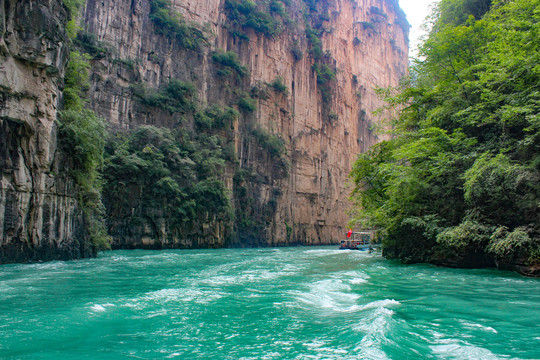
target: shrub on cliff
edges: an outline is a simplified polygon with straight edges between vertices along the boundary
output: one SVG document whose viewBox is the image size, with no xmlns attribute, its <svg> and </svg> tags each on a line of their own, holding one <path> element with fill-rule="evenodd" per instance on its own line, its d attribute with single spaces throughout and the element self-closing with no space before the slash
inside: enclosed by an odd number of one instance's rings
<svg viewBox="0 0 540 360">
<path fill-rule="evenodd" d="M 274 37 L 282 32 L 282 25 L 281 21 L 275 19 L 271 16 L 270 12 L 276 13 L 280 15 L 284 13 L 283 5 L 279 1 L 274 1 L 270 4 L 271 8 L 268 8 L 266 4 L 263 2 L 264 8 L 259 10 L 258 4 L 251 0 L 225 0 L 225 10 L 228 18 L 234 27 L 241 29 L 244 28 L 251 28 L 257 32 L 271 38 Z"/>
<path fill-rule="evenodd" d="M 84 93 L 89 86 L 88 71 L 90 67 L 87 55 L 72 51 L 66 70 L 64 81 L 64 110 L 59 112 L 58 123 L 58 145 L 69 158 L 70 162 L 65 166 L 73 177 L 80 188 L 79 203 L 83 211 L 90 238 L 97 249 L 109 249 L 110 240 L 106 232 L 103 221 L 103 209 L 101 201 L 101 181 L 99 171 L 102 164 L 105 139 L 107 134 L 103 120 L 95 115 L 92 110 L 85 108 Z"/>
<path fill-rule="evenodd" d="M 176 41 L 181 47 L 192 50 L 199 50 L 207 44 L 207 38 L 203 29 L 196 25 L 187 23 L 181 14 L 173 9 L 169 0 L 151 0 L 150 7 L 150 18 L 154 23 L 156 27 L 156 31 L 160 34 L 164 35 L 171 39 Z"/>
<path fill-rule="evenodd" d="M 283 83 L 283 78 L 279 76 L 274 79 L 274 80 L 270 85 L 276 92 L 281 93 L 287 95 L 288 91 L 288 90 L 287 86 Z"/>
<path fill-rule="evenodd" d="M 196 108 L 195 101 L 197 93 L 197 89 L 192 83 L 188 83 L 175 79 L 170 79 L 167 83 L 163 85 L 157 90 L 147 88 L 144 84 L 140 83 L 132 86 L 135 97 L 143 104 L 147 106 L 160 108 L 166 110 L 171 114 L 178 113 L 182 114 L 194 112 Z"/>
<path fill-rule="evenodd" d="M 242 78 L 248 76 L 248 71 L 247 67 L 241 64 L 237 54 L 233 51 L 228 51 L 226 52 L 219 48 L 212 56 L 213 61 L 219 64 L 223 67 L 233 70 L 238 76 Z"/>
</svg>

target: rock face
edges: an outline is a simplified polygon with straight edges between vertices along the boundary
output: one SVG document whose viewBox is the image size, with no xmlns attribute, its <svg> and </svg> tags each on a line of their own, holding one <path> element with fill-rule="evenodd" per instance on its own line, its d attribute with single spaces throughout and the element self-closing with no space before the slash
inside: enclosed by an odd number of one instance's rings
<svg viewBox="0 0 540 360">
<path fill-rule="evenodd" d="M 77 191 L 69 177 L 60 175 L 63 171 L 60 166 L 61 156 L 57 151 L 55 122 L 59 95 L 59 90 L 68 56 L 65 29 L 66 13 L 60 0 L 2 0 L 0 4 L 0 205 L 0 263 L 36 260 L 69 259 L 92 255 L 92 247 L 85 242 L 83 217 L 76 201 Z"/>
<path fill-rule="evenodd" d="M 272 1 L 272 6 L 285 7 L 285 12 L 271 14 L 283 30 L 270 36 L 253 25 L 234 23 L 227 5 L 268 6 L 268 2 L 255 3 L 241 0 L 131 0 L 87 0 L 81 17 L 82 37 L 78 46 L 93 57 L 88 105 L 107 122 L 111 132 L 132 132 L 144 125 L 173 129 L 179 126 L 176 114 L 142 105 L 134 84 L 150 89 L 161 88 L 173 79 L 193 84 L 197 90 L 197 106 L 234 107 L 240 114 L 223 136 L 232 144 L 234 154 L 219 177 L 227 189 L 235 216 L 226 220 L 202 212 L 182 236 L 172 232 L 164 210 L 153 211 L 135 227 L 121 215 L 108 218 L 108 227 L 116 248 L 137 248 L 307 245 L 336 243 L 346 229 L 348 202 L 347 177 L 356 156 L 378 140 L 371 129 L 380 121 L 372 112 L 381 105 L 372 89 L 396 85 L 407 70 L 408 25 L 395 0 L 308 0 Z M 65 68 L 69 52 L 65 28 L 67 15 L 61 0 L 0 0 L 0 262 L 80 258 L 96 254 L 89 238 L 84 214 L 77 201 L 80 192 L 65 165 L 70 163 L 57 145 L 56 120 Z M 206 44 L 198 49 L 188 48 L 182 39 L 168 36 L 150 15 L 155 3 L 168 4 L 172 18 L 181 13 L 182 20 L 207 34 Z M 250 75 L 241 79 L 230 76 L 227 81 L 212 55 L 221 51 L 234 51 Z M 263 142 L 281 140 L 285 150 L 278 155 Z M 247 93 L 256 106 L 246 112 L 239 99 Z M 184 126 L 194 131 L 194 113 L 185 114 Z M 306 37 L 307 27 L 315 29 L 319 40 Z M 134 210 L 125 208 L 117 214 L 126 214 Z"/>
<path fill-rule="evenodd" d="M 211 30 L 210 45 L 199 51 L 186 50 L 164 35 L 160 35 L 149 16 L 151 9 L 150 0 L 117 1 L 113 0 L 87 0 L 83 16 L 84 29 L 106 48 L 113 49 L 112 56 L 94 56 L 93 65 L 91 108 L 108 121 L 113 132 L 131 130 L 143 125 L 174 127 L 169 117 L 146 111 L 138 105 L 130 85 L 141 81 L 151 88 L 157 88 L 172 78 L 196 84 L 201 105 L 220 104 L 231 105 L 234 91 L 218 76 L 211 55 L 216 49 L 236 52 L 250 73 L 247 89 L 263 90 L 264 94 L 256 97 L 257 107 L 254 113 L 242 113 L 234 127 L 233 136 L 239 163 L 229 167 L 222 175 L 237 208 L 246 205 L 233 178 L 238 169 L 248 169 L 254 176 L 240 184 L 246 189 L 250 204 L 248 214 L 258 226 L 255 231 L 245 232 L 237 226 L 235 236 L 226 242 L 222 239 L 213 239 L 211 244 L 204 244 L 207 234 L 219 233 L 220 224 L 201 224 L 199 234 L 207 233 L 192 243 L 173 238 L 171 246 L 240 246 L 306 244 L 334 244 L 346 232 L 348 203 L 347 179 L 355 157 L 380 139 L 371 131 L 380 121 L 372 112 L 382 105 L 373 88 L 395 86 L 407 71 L 408 51 L 408 25 L 395 0 L 350 0 L 312 1 L 316 11 L 325 15 L 308 21 L 321 32 L 322 50 L 327 54 L 326 63 L 336 71 L 335 79 L 330 82 L 330 98 L 324 101 L 321 95 L 322 87 L 314 69 L 315 58 L 308 52 L 312 46 L 307 39 L 304 25 L 304 16 L 309 13 L 307 1 L 293 0 L 289 4 L 290 21 L 281 34 L 270 38 L 248 27 L 240 28 L 245 36 L 239 37 L 234 32 L 223 0 L 171 0 L 171 7 L 189 23 L 199 24 Z M 248 134 L 254 125 L 284 139 L 287 151 L 286 167 L 278 162 Z M 128 238 L 113 235 L 116 247 L 161 247 L 157 235 L 146 232 L 140 236 L 133 234 Z M 279 77 L 287 89 L 286 93 L 273 91 L 268 86 Z M 116 219 L 109 225 L 119 234 L 130 232 Z"/>
</svg>

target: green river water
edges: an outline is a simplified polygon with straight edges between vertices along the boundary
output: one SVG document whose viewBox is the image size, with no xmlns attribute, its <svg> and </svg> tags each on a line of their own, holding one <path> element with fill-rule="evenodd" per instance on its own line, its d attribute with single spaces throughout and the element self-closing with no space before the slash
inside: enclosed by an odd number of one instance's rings
<svg viewBox="0 0 540 360">
<path fill-rule="evenodd" d="M 540 281 L 501 271 L 447 269 L 424 265 L 406 266 L 383 259 L 380 254 L 338 250 L 328 247 L 300 248 L 152 251 L 116 251 L 103 253 L 96 259 L 68 262 L 7 265 L 0 266 L 0 359 L 378 359 L 540 359 Z"/>
</svg>

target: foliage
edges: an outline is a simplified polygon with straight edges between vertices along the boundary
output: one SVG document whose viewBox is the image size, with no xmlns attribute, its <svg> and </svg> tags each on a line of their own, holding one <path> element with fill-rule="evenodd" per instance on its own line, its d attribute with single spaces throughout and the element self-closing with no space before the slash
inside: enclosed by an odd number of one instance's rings
<svg viewBox="0 0 540 360">
<path fill-rule="evenodd" d="M 492 157 L 487 152 L 478 157 L 475 162 L 465 173 L 464 196 L 469 206 L 475 209 L 487 223 L 514 228 L 523 224 L 535 222 L 539 196 L 538 181 L 538 173 L 527 167 L 510 161 L 508 157 L 502 154 Z"/>
<path fill-rule="evenodd" d="M 489 11 L 492 1 L 490 0 L 442 0 L 438 5 L 437 11 L 439 15 L 438 23 L 441 25 L 453 25 L 455 26 L 464 24 L 471 14 L 476 19 L 480 19 Z"/>
<path fill-rule="evenodd" d="M 493 229 L 489 227 L 472 220 L 465 220 L 456 226 L 448 228 L 438 234 L 437 239 L 438 242 L 456 250 L 457 251 L 462 252 L 468 248 L 484 248 L 488 243 Z"/>
<path fill-rule="evenodd" d="M 219 138 L 203 133 L 196 135 L 179 130 L 145 126 L 124 134 L 119 134 L 111 140 L 107 147 L 104 174 L 105 181 L 104 194 L 108 216 L 114 220 L 121 219 L 128 222 L 139 223 L 146 219 L 151 219 L 154 224 L 163 219 L 171 230 L 180 233 L 186 231 L 198 221 L 204 219 L 205 214 L 228 223 L 232 220 L 232 210 L 228 193 L 224 184 L 218 177 L 223 170 L 225 163 Z"/>
<path fill-rule="evenodd" d="M 270 85 L 275 91 L 287 95 L 288 91 L 288 90 L 287 86 L 283 83 L 283 78 L 278 76 L 274 80 Z"/>
<path fill-rule="evenodd" d="M 332 92 L 332 81 L 335 80 L 336 71 L 326 64 L 316 63 L 312 66 L 317 75 L 317 84 L 319 85 L 319 89 L 321 93 L 323 104 L 329 104 L 331 100 Z"/>
<path fill-rule="evenodd" d="M 138 84 L 133 86 L 134 94 L 142 104 L 151 107 L 157 107 L 167 111 L 171 114 L 176 113 L 184 114 L 195 110 L 195 100 L 197 93 L 196 87 L 191 83 L 186 83 L 176 79 L 170 79 L 168 83 L 163 86 L 158 90 L 149 89 L 143 84 Z"/>
<path fill-rule="evenodd" d="M 270 38 L 274 38 L 282 32 L 283 27 L 281 21 L 272 17 L 271 13 L 284 17 L 285 13 L 284 5 L 281 1 L 273 0 L 268 7 L 267 3 L 261 2 L 260 6 L 252 0 L 225 0 L 225 11 L 230 22 L 237 28 L 251 28 L 257 32 L 262 34 Z"/>
<path fill-rule="evenodd" d="M 496 1 L 442 0 L 434 14 L 432 30 L 421 47 L 420 56 L 411 70 L 411 79 L 395 89 L 379 90 L 389 107 L 399 110 L 399 118 L 389 120 L 391 139 L 375 145 L 369 152 L 360 155 L 351 174 L 355 187 L 352 196 L 357 205 L 353 214 L 358 224 L 383 228 L 387 232 L 386 253 L 412 261 L 429 261 L 431 255 L 444 248 L 462 254 L 467 252 L 488 253 L 493 257 L 521 261 L 533 258 L 538 249 L 538 239 L 540 180 L 539 128 L 540 100 L 540 44 L 537 40 L 540 24 L 537 0 Z M 513 236 L 496 234 L 502 226 Z"/>
<path fill-rule="evenodd" d="M 312 27 L 306 22 L 305 29 L 306 37 L 308 41 L 309 49 L 308 51 L 314 60 L 312 68 L 317 75 L 317 81 L 318 87 L 321 93 L 322 101 L 323 105 L 327 105 L 331 102 L 332 92 L 332 82 L 335 78 L 336 72 L 335 68 L 328 65 L 329 64 L 334 63 L 332 56 L 329 52 L 323 52 L 321 36 L 324 32 L 323 28 L 317 29 Z"/>
<path fill-rule="evenodd" d="M 316 61 L 320 61 L 323 57 L 322 42 L 321 38 L 322 34 L 322 31 L 318 31 L 307 24 L 306 23 L 306 27 L 305 31 L 309 46 L 309 53 Z"/>
<path fill-rule="evenodd" d="M 540 246 L 538 239 L 533 240 L 525 227 L 519 227 L 510 232 L 507 227 L 501 226 L 494 231 L 487 247 L 487 251 L 495 256 L 500 261 L 505 261 L 509 262 L 517 260 L 517 258 L 524 255 L 528 256 L 527 261 L 532 264 L 540 264 L 540 257 L 538 257 Z"/>
<path fill-rule="evenodd" d="M 362 21 L 361 24 L 364 30 L 371 30 L 375 31 L 376 29 L 375 25 L 371 22 Z"/>
<path fill-rule="evenodd" d="M 101 201 L 101 180 L 99 172 L 103 159 L 104 140 L 107 134 L 103 120 L 96 116 L 94 112 L 85 107 L 84 93 L 89 87 L 89 72 L 88 54 L 81 54 L 75 51 L 71 51 L 64 79 L 64 110 L 59 112 L 58 125 L 58 143 L 64 153 L 69 155 L 70 164 L 63 167 L 70 169 L 70 174 L 75 180 L 80 189 L 79 203 L 83 211 L 90 238 L 95 248 L 99 250 L 109 248 L 110 240 L 105 229 L 103 219 L 103 207 Z"/>
<path fill-rule="evenodd" d="M 242 65 L 241 64 L 237 54 L 233 51 L 229 51 L 225 52 L 221 49 L 220 49 L 212 55 L 213 61 L 223 66 L 224 67 L 232 70 L 241 77 L 244 77 L 248 75 L 248 68 Z"/>
<path fill-rule="evenodd" d="M 300 61 L 303 57 L 303 52 L 299 46 L 297 42 L 294 42 L 292 48 L 291 47 L 291 52 L 295 61 Z"/>
<path fill-rule="evenodd" d="M 100 59 L 104 58 L 109 55 L 111 52 L 104 43 L 98 41 L 95 34 L 89 32 L 83 31 L 79 31 L 73 40 L 73 44 L 87 54 L 91 56 L 96 59 Z"/>
<path fill-rule="evenodd" d="M 207 44 L 208 40 L 204 30 L 198 26 L 188 24 L 180 13 L 171 8 L 171 4 L 169 0 L 151 0 L 150 7 L 150 18 L 153 22 L 155 24 L 157 33 L 167 36 L 169 39 L 174 40 L 183 48 L 193 50 L 199 50 Z"/>
<path fill-rule="evenodd" d="M 280 136 L 268 133 L 267 131 L 262 128 L 257 126 L 253 128 L 251 132 L 257 141 L 259 145 L 268 151 L 271 156 L 279 158 L 284 156 L 286 153 L 285 142 Z"/>
<path fill-rule="evenodd" d="M 227 107 L 224 109 L 216 105 L 214 105 L 195 115 L 195 123 L 199 128 L 208 129 L 217 129 L 232 128 L 235 121 L 237 121 L 239 114 L 236 110 L 230 107 Z"/>
<path fill-rule="evenodd" d="M 65 110 L 60 113 L 60 119 L 59 135 L 61 139 L 61 145 L 69 154 L 70 158 L 73 162 L 77 173 L 80 174 L 81 180 L 90 174 L 93 177 L 97 177 L 97 170 L 101 164 L 103 155 L 104 140 L 106 136 L 105 126 L 103 120 L 97 117 L 94 112 L 88 109 L 80 110 Z"/>
<path fill-rule="evenodd" d="M 255 100 L 248 94 L 244 92 L 241 92 L 238 99 L 238 105 L 241 110 L 245 112 L 254 112 L 257 108 Z"/>
<path fill-rule="evenodd" d="M 81 28 L 77 25 L 77 21 L 83 6 L 84 6 L 85 0 L 63 0 L 63 4 L 66 9 L 68 13 L 69 19 L 68 23 L 66 25 L 66 30 L 69 38 L 72 39 L 76 38 L 77 33 Z"/>
<path fill-rule="evenodd" d="M 83 110 L 84 104 L 84 92 L 89 88 L 89 75 L 88 70 L 90 69 L 90 65 L 88 61 L 89 57 L 85 54 L 81 54 L 76 51 L 70 51 L 70 59 L 67 65 L 64 80 L 65 87 L 64 90 L 64 108 L 79 111 Z"/>
</svg>

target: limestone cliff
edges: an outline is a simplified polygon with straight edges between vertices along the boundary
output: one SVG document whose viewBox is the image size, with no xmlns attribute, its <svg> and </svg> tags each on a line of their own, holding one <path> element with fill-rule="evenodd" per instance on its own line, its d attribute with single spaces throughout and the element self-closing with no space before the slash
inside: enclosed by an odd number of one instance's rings
<svg viewBox="0 0 540 360">
<path fill-rule="evenodd" d="M 56 138 L 56 124 L 59 90 L 68 56 L 66 45 L 67 39 L 65 31 L 66 13 L 60 0 L 18 1 L 2 0 L 0 4 L 0 219 L 0 263 L 34 260 L 69 259 L 92 255 L 95 251 L 88 241 L 82 214 L 77 201 L 78 191 L 62 166 L 62 155 L 58 152 Z"/>
<path fill-rule="evenodd" d="M 347 178 L 356 155 L 379 140 L 372 130 L 380 121 L 372 112 L 381 105 L 373 88 L 394 86 L 407 71 L 408 25 L 396 0 L 278 0 L 254 2 L 249 0 L 86 0 L 80 20 L 81 30 L 72 45 L 91 56 L 91 85 L 87 92 L 88 105 L 108 123 L 110 133 L 139 141 L 141 156 L 166 158 L 179 170 L 174 180 L 166 168 L 154 190 L 163 192 L 158 202 L 146 189 L 152 178 L 133 180 L 134 173 L 104 174 L 106 183 L 114 182 L 103 200 L 108 210 L 107 226 L 116 248 L 163 248 L 332 244 L 346 232 L 348 201 Z M 2 175 L 0 206 L 0 261 L 12 261 L 78 257 L 91 255 L 96 251 L 86 240 L 87 226 L 77 200 L 79 189 L 64 167 L 66 157 L 56 146 L 56 119 L 68 50 L 65 32 L 66 13 L 59 0 L 13 1 L 3 0 L 0 7 L 0 63 L 1 105 L 0 168 Z M 146 167 L 145 159 L 134 156 L 126 141 L 108 146 L 111 154 L 119 151 L 133 171 Z M 218 176 L 201 177 L 200 163 L 214 151 L 222 155 L 217 162 Z M 188 199 L 194 194 L 209 196 L 207 208 Z M 195 139 L 200 131 L 207 133 L 203 150 L 197 152 Z M 220 129 L 210 126 L 208 115 L 221 119 Z M 178 179 L 193 193 L 187 194 L 176 185 Z M 176 203 L 168 191 L 177 193 Z M 224 183 L 225 192 L 215 190 Z M 175 131 L 174 137 L 161 129 Z M 220 195 L 227 193 L 227 202 Z"/>
<path fill-rule="evenodd" d="M 103 48 L 114 49 L 111 56 L 96 56 L 94 60 L 93 88 L 91 92 L 93 109 L 108 121 L 114 131 L 126 130 L 149 124 L 170 127 L 176 126 L 169 116 L 143 109 L 137 102 L 129 85 L 140 81 L 153 89 L 173 78 L 197 85 L 200 104 L 234 104 L 234 87 L 242 87 L 257 93 L 254 113 L 241 113 L 232 133 L 239 163 L 229 165 L 222 176 L 231 192 L 236 207 L 250 207 L 240 215 L 252 218 L 258 226 L 247 232 L 237 226 L 235 235 L 225 244 L 223 239 L 217 239 L 217 246 L 226 245 L 246 246 L 255 245 L 318 244 L 334 244 L 345 231 L 348 218 L 345 212 L 349 208 L 347 178 L 356 155 L 378 140 L 372 130 L 379 120 L 371 113 L 381 105 L 374 92 L 375 87 L 395 86 L 407 70 L 408 46 L 408 25 L 395 0 L 287 1 L 288 22 L 283 21 L 283 31 L 269 37 L 255 27 L 243 24 L 235 27 L 227 8 L 229 2 L 221 0 L 176 0 L 171 2 L 172 9 L 183 16 L 187 23 L 199 24 L 210 32 L 209 45 L 198 51 L 187 49 L 159 32 L 150 18 L 151 2 L 147 0 L 124 2 L 112 0 L 87 0 L 84 15 L 84 28 Z M 250 74 L 246 85 L 226 83 L 217 73 L 211 54 L 217 49 L 236 52 Z M 314 67 L 313 45 L 306 35 L 306 25 L 318 31 L 326 64 L 335 71 L 335 78 L 326 84 L 330 93 L 325 100 L 321 95 L 322 86 Z M 287 152 L 287 167 L 284 171 L 260 144 L 250 136 L 250 129 L 257 126 L 284 139 Z M 170 246 L 203 246 L 210 233 L 198 224 L 200 239 L 187 240 L 169 236 Z M 247 189 L 247 196 L 241 199 L 233 175 L 240 169 L 247 169 L 253 176 L 240 184 Z M 117 247 L 140 242 L 140 233 L 128 237 L 115 235 Z M 168 236 L 145 231 L 146 245 L 161 241 Z M 268 86 L 278 77 L 288 90 L 279 93 Z M 113 221 L 111 228 L 128 227 Z"/>
</svg>

